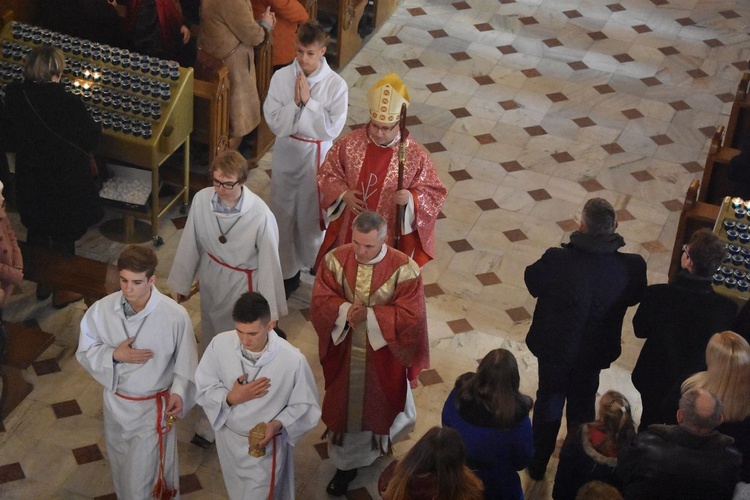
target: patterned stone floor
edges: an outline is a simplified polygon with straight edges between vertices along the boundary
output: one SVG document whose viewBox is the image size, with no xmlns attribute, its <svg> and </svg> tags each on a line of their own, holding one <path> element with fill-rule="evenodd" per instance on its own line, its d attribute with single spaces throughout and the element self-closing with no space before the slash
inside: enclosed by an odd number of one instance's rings
<svg viewBox="0 0 750 500">
<path fill-rule="evenodd" d="M 750 8 L 730 0 L 630 0 L 607 4 L 590 0 L 407 0 L 342 72 L 350 86 L 349 127 L 366 122 L 365 95 L 370 86 L 386 73 L 397 72 L 407 83 L 411 97 L 409 128 L 431 153 L 449 194 L 437 226 L 436 259 L 424 268 L 428 308 L 432 369 L 422 374 L 415 395 L 419 416 L 412 438 L 395 446 L 395 455 L 404 454 L 416 438 L 440 421 L 441 406 L 457 375 L 472 369 L 488 350 L 504 346 L 518 355 L 523 391 L 535 395 L 536 361 L 522 344 L 535 303 L 523 285 L 523 270 L 546 249 L 567 239 L 586 200 L 600 195 L 614 204 L 628 251 L 640 253 L 648 262 L 650 283 L 664 282 L 679 213 L 689 181 L 700 176 L 710 136 L 717 125 L 726 123 L 735 88 L 748 64 Z M 56 334 L 56 342 L 27 373 L 35 391 L 5 420 L 6 432 L 0 434 L 0 497 L 10 499 L 43 499 L 114 498 L 102 430 L 100 389 L 73 358 L 83 305 L 58 311 L 33 297 L 33 285 L 26 282 L 6 312 L 11 322 L 35 317 L 45 330 Z M 195 412 L 178 426 L 182 494 L 187 498 L 224 498 L 225 494 L 215 450 L 204 451 L 191 445 Z M 335 469 L 326 459 L 320 427 L 307 435 L 295 450 L 298 498 L 326 498 L 324 487 Z M 280 322 L 292 342 L 306 353 L 322 391 L 322 374 L 317 362 L 316 337 L 308 321 L 311 276 L 304 275 L 304 284 L 290 300 L 290 314 Z M 641 345 L 633 336 L 629 312 L 623 336 L 623 355 L 602 377 L 601 390 L 620 389 L 638 406 L 639 398 L 628 377 Z M 179 213 L 172 224 L 167 216 L 159 226 L 166 243 L 157 250 L 162 264 L 157 276 L 164 282 L 179 239 Z M 79 254 L 112 261 L 122 247 L 92 231 L 79 244 Z M 377 498 L 376 478 L 390 459 L 380 459 L 354 481 L 348 499 Z M 247 181 L 251 189 L 267 197 L 269 156 Z M 549 498 L 549 480 L 528 487 L 527 498 Z M 187 303 L 195 324 L 199 329 L 199 297 Z M 554 459 L 547 476 L 554 477 Z"/>
</svg>

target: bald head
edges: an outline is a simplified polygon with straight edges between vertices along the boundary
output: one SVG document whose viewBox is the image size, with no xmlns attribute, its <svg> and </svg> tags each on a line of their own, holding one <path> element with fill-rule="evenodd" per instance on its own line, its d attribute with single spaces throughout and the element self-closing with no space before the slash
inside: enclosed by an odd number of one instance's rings
<svg viewBox="0 0 750 500">
<path fill-rule="evenodd" d="M 696 434 L 708 434 L 719 425 L 723 422 L 722 411 L 722 403 L 716 396 L 702 388 L 693 388 L 682 395 L 679 404 L 679 409 L 677 413 L 677 418 L 679 425 Z"/>
</svg>

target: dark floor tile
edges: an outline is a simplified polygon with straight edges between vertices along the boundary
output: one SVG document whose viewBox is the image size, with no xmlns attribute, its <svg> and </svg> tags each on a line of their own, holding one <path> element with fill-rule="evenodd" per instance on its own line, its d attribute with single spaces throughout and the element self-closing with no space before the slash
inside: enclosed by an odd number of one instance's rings
<svg viewBox="0 0 750 500">
<path fill-rule="evenodd" d="M 456 334 L 465 333 L 473 330 L 472 325 L 464 318 L 460 319 L 449 321 L 447 323 L 449 327 L 455 335 Z"/>
<path fill-rule="evenodd" d="M 203 489 L 198 477 L 194 472 L 193 474 L 189 474 L 180 476 L 179 481 L 179 491 L 181 495 L 189 494 Z"/>
<path fill-rule="evenodd" d="M 86 464 L 92 462 L 101 460 L 105 459 L 103 455 L 97 444 L 93 444 L 91 445 L 82 447 L 74 449 L 72 451 L 74 455 L 76 462 L 80 465 Z"/>
<path fill-rule="evenodd" d="M 501 279 L 493 272 L 487 272 L 489 273 L 484 273 L 476 275 L 476 277 L 480 282 L 484 286 L 489 286 L 502 283 Z"/>
<path fill-rule="evenodd" d="M 511 230 L 503 231 L 503 233 L 509 241 L 513 242 L 522 241 L 528 239 L 524 232 L 520 229 L 513 229 Z"/>
<path fill-rule="evenodd" d="M 21 467 L 20 463 L 10 463 L 12 464 L 0 465 L 0 484 L 2 484 L 23 479 L 26 477 Z"/>
<path fill-rule="evenodd" d="M 529 320 L 533 317 L 524 307 L 516 307 L 518 308 L 513 308 L 506 310 L 506 312 L 513 322 L 517 323 Z"/>
<path fill-rule="evenodd" d="M 421 372 L 418 377 L 421 384 L 427 386 L 438 384 L 443 382 L 443 381 L 436 369 L 430 369 Z"/>
<path fill-rule="evenodd" d="M 56 417 L 59 419 L 82 414 L 81 408 L 80 407 L 76 400 L 71 400 L 52 404 L 51 406 Z"/>
<path fill-rule="evenodd" d="M 32 362 L 32 366 L 37 376 L 41 376 L 53 373 L 61 372 L 61 368 L 57 360 L 53 358 L 49 358 L 44 360 Z"/>
</svg>

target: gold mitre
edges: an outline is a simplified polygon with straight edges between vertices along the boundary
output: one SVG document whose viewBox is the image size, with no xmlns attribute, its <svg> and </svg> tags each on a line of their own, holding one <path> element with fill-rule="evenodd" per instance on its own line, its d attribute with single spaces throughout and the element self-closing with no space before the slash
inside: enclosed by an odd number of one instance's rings
<svg viewBox="0 0 750 500">
<path fill-rule="evenodd" d="M 387 75 L 377 82 L 368 92 L 368 102 L 371 119 L 384 123 L 395 123 L 399 121 L 402 104 L 409 105 L 409 97 L 407 89 L 404 83 L 394 72 Z"/>
</svg>

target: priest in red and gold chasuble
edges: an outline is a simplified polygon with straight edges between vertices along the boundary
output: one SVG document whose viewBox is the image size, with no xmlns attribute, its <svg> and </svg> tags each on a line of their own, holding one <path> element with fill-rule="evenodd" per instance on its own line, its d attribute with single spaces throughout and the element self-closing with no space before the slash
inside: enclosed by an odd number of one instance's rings
<svg viewBox="0 0 750 500">
<path fill-rule="evenodd" d="M 404 218 L 401 222 L 402 234 L 399 249 L 411 257 L 421 266 L 434 257 L 434 226 L 447 192 L 439 178 L 428 152 L 409 134 L 405 139 L 405 157 L 403 181 L 404 191 L 402 203 L 398 203 L 398 154 L 401 137 L 398 126 L 402 103 L 408 103 L 408 94 L 403 83 L 394 73 L 385 77 L 371 89 L 368 96 L 371 120 L 366 126 L 349 133 L 334 144 L 318 171 L 318 184 L 321 197 L 321 206 L 326 210 L 330 221 L 317 259 L 316 268 L 328 251 L 351 241 L 351 223 L 354 217 L 364 209 L 376 211 L 384 216 L 388 224 L 387 244 L 393 245 L 398 225 L 398 205 L 405 205 Z"/>
<path fill-rule="evenodd" d="M 386 436 L 396 415 L 404 409 L 407 375 L 409 380 L 415 380 L 419 372 L 429 366 L 429 348 L 427 340 L 426 319 L 423 285 L 418 266 L 404 254 L 389 248 L 383 260 L 375 265 L 358 264 L 350 245 L 345 245 L 328 254 L 316 280 L 311 307 L 313 324 L 319 335 L 319 353 L 326 381 L 326 393 L 323 403 L 323 420 L 331 432 L 338 433 L 367 431 Z M 369 342 L 363 342 L 362 347 L 356 346 L 358 332 L 350 333 L 341 344 L 335 346 L 330 335 L 339 316 L 340 305 L 345 302 L 354 302 L 355 296 L 372 308 L 388 348 L 373 351 Z M 350 392 L 349 378 L 339 374 L 352 364 L 352 348 L 365 348 L 365 367 L 365 381 L 363 393 L 357 394 Z M 362 407 L 360 422 L 348 422 L 347 399 L 359 399 Z M 366 325 L 362 325 L 362 332 L 366 338 Z"/>
<path fill-rule="evenodd" d="M 329 432 L 329 455 L 339 469 L 347 470 L 368 465 L 378 456 L 389 452 L 391 439 L 401 434 L 402 429 L 394 429 L 397 421 L 413 427 L 415 415 L 409 382 L 415 382 L 420 371 L 429 367 L 429 350 L 424 291 L 419 266 L 405 254 L 384 244 L 385 230 L 369 260 L 364 261 L 356 248 L 361 232 L 355 222 L 353 243 L 343 245 L 328 253 L 318 270 L 311 300 L 311 320 L 318 335 L 320 359 L 325 379 L 325 394 L 322 406 L 322 418 Z M 349 309 L 363 304 L 367 311 L 366 320 L 352 325 L 347 319 Z M 375 213 L 384 228 L 385 220 Z M 350 450 L 351 446 L 359 446 L 360 450 Z M 337 453 L 345 458 L 337 460 Z M 361 217 L 373 212 L 364 212 Z"/>
</svg>

